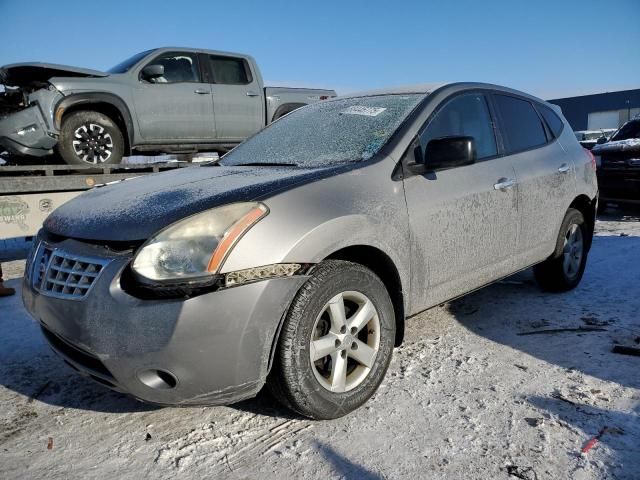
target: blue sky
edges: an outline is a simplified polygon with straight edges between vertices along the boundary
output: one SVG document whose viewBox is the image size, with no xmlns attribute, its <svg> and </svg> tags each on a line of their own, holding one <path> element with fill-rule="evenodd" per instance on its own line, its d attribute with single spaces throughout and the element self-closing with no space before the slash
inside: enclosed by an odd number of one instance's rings
<svg viewBox="0 0 640 480">
<path fill-rule="evenodd" d="M 82 1 L 0 0 L 0 64 L 28 61 L 44 61 L 105 69 L 136 52 L 158 46 L 193 46 L 253 54 L 261 66 L 264 78 L 273 84 L 332 87 L 342 92 L 404 84 L 468 80 L 498 83 L 531 92 L 545 98 L 640 87 L 640 0 L 432 1 L 333 1 L 313 2 L 184 0 L 177 2 L 104 0 Z"/>
</svg>

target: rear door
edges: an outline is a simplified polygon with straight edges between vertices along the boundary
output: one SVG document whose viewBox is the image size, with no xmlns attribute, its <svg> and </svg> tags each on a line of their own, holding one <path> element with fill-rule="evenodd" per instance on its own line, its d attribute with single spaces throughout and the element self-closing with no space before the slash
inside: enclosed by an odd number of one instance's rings
<svg viewBox="0 0 640 480">
<path fill-rule="evenodd" d="M 511 259 L 515 250 L 518 218 L 514 171 L 509 158 L 499 156 L 494 126 L 485 94 L 481 92 L 460 94 L 443 102 L 419 136 L 420 147 L 424 150 L 429 141 L 438 138 L 463 135 L 474 137 L 478 160 L 473 164 L 410 176 L 404 181 L 410 223 L 413 266 L 412 273 L 415 308 L 421 309 L 465 293 L 511 272 Z M 419 288 L 428 284 L 428 288 Z"/>
<path fill-rule="evenodd" d="M 213 106 L 216 118 L 217 138 L 224 141 L 241 141 L 260 130 L 265 125 L 265 105 L 264 94 L 260 80 L 252 71 L 248 61 L 241 57 L 227 56 L 206 54 L 202 57 L 206 59 L 208 66 L 210 87 L 212 92 Z"/>
<path fill-rule="evenodd" d="M 522 268 L 541 260 L 550 254 L 555 243 L 561 222 L 573 197 L 575 189 L 575 170 L 573 162 L 556 138 L 562 130 L 562 120 L 559 126 L 554 123 L 555 134 L 529 99 L 495 92 L 492 96 L 499 121 L 505 152 L 511 160 L 516 173 L 519 211 L 519 236 L 516 258 L 517 266 Z"/>
<path fill-rule="evenodd" d="M 183 141 L 212 141 L 215 137 L 215 129 L 214 114 L 209 83 L 201 83 L 201 75 L 197 55 L 186 52 L 164 52 L 141 67 L 158 64 L 164 66 L 164 75 L 155 79 L 145 80 L 139 75 L 137 84 L 133 88 L 133 97 L 140 136 L 146 141 L 188 143 Z"/>
</svg>

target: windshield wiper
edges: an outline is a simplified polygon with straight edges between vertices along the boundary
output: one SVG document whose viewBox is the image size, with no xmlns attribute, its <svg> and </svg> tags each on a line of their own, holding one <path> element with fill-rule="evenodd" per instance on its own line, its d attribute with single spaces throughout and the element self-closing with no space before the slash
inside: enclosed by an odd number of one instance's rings
<svg viewBox="0 0 640 480">
<path fill-rule="evenodd" d="M 245 163 L 233 165 L 227 165 L 230 166 L 257 166 L 274 167 L 285 166 L 298 167 L 297 163 L 274 162 L 251 162 L 249 163 Z"/>
</svg>

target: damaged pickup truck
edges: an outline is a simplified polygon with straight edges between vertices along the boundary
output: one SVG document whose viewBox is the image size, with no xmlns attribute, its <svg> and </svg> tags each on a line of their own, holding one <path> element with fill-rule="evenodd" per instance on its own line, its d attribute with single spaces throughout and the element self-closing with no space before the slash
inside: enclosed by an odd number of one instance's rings
<svg viewBox="0 0 640 480">
<path fill-rule="evenodd" d="M 43 157 L 57 152 L 66 163 L 74 165 L 120 164 L 122 157 L 135 153 L 189 153 L 201 151 L 225 152 L 273 121 L 299 107 L 336 96 L 335 91 L 284 87 L 264 87 L 261 75 L 255 60 L 247 55 L 197 49 L 159 48 L 139 53 L 104 72 L 95 70 L 42 63 L 23 63 L 0 67 L 0 84 L 4 85 L 4 92 L 0 92 L 0 152 L 5 149 L 13 155 Z"/>
</svg>

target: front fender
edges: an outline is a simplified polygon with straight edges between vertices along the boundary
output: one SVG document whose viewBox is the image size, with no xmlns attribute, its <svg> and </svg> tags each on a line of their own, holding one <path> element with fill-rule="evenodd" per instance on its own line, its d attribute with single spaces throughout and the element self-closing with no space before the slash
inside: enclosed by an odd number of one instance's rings
<svg viewBox="0 0 640 480">
<path fill-rule="evenodd" d="M 134 133 L 134 126 L 130 110 L 125 101 L 120 97 L 112 93 L 106 92 L 82 92 L 68 95 L 59 100 L 55 107 L 54 123 L 56 130 L 60 129 L 62 117 L 65 111 L 73 107 L 96 104 L 107 104 L 116 109 L 120 114 L 125 124 L 129 145 L 133 145 Z"/>
<path fill-rule="evenodd" d="M 221 269 L 223 273 L 259 266 L 278 263 L 318 263 L 329 257 L 334 253 L 347 247 L 364 246 L 376 248 L 388 256 L 393 262 L 399 274 L 403 290 L 409 289 L 410 275 L 408 262 L 406 233 L 397 228 L 393 223 L 384 223 L 375 218 L 360 214 L 353 214 L 330 219 L 317 224 L 303 231 L 290 221 L 287 225 L 280 224 L 275 218 L 269 219 L 271 215 L 278 215 L 272 210 L 267 218 L 247 233 L 232 252 Z"/>
</svg>

